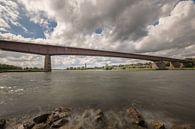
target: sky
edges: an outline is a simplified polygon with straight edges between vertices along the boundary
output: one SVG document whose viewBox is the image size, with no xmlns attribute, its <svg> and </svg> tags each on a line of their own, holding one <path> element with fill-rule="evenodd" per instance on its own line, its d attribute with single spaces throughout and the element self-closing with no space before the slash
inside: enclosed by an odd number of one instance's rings
<svg viewBox="0 0 195 129">
<path fill-rule="evenodd" d="M 68 46 L 106 50 L 134 53 L 146 54 L 179 58 L 195 57 L 195 0 L 105 0 L 26 0 L 0 0 L 0 39 L 23 41 L 45 44 Z M 54 56 L 52 59 L 52 64 L 53 68 L 64 68 L 72 66 L 82 66 L 86 64 L 89 66 L 103 66 L 107 64 L 121 64 L 141 62 L 140 60 L 115 58 L 101 57 L 69 56 Z M 12 52 L 0 51 L 0 63 L 16 65 L 24 67 L 43 67 L 44 56 Z"/>
</svg>

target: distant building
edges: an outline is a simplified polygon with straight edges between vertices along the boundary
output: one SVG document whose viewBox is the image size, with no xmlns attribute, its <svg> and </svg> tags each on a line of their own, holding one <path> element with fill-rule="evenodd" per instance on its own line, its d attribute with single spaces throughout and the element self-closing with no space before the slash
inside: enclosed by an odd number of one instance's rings
<svg viewBox="0 0 195 129">
<path fill-rule="evenodd" d="M 83 68 L 87 69 L 87 64 L 85 62 L 85 67 Z"/>
</svg>

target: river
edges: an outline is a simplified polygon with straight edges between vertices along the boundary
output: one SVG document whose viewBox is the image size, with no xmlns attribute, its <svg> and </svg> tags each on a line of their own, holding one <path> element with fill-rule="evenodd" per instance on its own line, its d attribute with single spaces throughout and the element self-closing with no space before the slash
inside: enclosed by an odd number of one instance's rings
<svg viewBox="0 0 195 129">
<path fill-rule="evenodd" d="M 180 121 L 193 124 L 195 123 L 195 71 L 182 70 L 178 71 L 177 70 L 169 71 L 168 70 L 162 71 L 66 71 L 60 70 L 62 71 L 54 71 L 51 73 L 31 72 L 7 73 L 0 73 L 0 117 L 16 116 L 33 112 L 38 112 L 46 110 L 50 110 L 53 108 L 61 106 L 66 106 L 79 109 L 86 108 L 100 108 L 106 110 L 119 110 L 127 107 L 133 105 L 139 108 L 147 119 L 161 119 L 165 121 Z"/>
</svg>

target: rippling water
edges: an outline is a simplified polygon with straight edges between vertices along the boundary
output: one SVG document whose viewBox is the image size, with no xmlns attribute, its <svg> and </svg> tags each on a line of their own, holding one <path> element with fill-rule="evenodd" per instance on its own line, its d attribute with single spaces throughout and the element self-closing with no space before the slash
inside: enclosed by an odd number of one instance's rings
<svg viewBox="0 0 195 129">
<path fill-rule="evenodd" d="M 0 117 L 12 116 L 20 114 L 27 114 L 31 112 L 35 112 L 44 110 L 48 110 L 60 106 L 64 106 L 73 107 L 78 109 L 87 108 L 101 108 L 105 110 L 118 110 L 126 108 L 131 105 L 134 105 L 139 108 L 147 119 L 151 119 L 155 118 L 167 121 L 179 121 L 195 124 L 195 71 L 185 71 L 55 71 L 51 73 L 0 73 Z"/>
</svg>

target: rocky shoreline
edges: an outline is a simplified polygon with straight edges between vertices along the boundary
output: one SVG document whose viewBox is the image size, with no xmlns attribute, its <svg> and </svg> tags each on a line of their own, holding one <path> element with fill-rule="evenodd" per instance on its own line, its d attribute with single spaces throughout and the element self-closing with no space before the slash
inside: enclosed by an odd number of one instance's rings
<svg viewBox="0 0 195 129">
<path fill-rule="evenodd" d="M 26 118 L 21 121 L 23 122 L 14 122 L 10 120 L 0 119 L 0 129 L 191 129 L 191 126 L 188 124 L 183 124 L 171 125 L 171 127 L 168 126 L 160 120 L 154 120 L 150 122 L 147 122 L 139 111 L 134 107 L 129 107 L 127 110 L 119 112 L 120 115 L 116 115 L 115 113 L 106 111 L 104 112 L 100 109 L 91 109 L 85 110 L 81 113 L 75 112 L 72 109 L 60 107 L 51 112 L 43 113 L 30 118 Z"/>
</svg>

